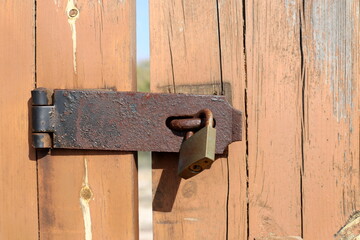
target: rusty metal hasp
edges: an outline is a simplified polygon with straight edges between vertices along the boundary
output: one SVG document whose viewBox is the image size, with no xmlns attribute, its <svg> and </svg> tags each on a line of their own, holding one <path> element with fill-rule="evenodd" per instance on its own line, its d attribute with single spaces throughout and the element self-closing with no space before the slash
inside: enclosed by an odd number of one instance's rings
<svg viewBox="0 0 360 240">
<path fill-rule="evenodd" d="M 121 92 L 102 90 L 51 90 L 39 88 L 32 91 L 32 139 L 34 148 L 52 148 L 75 149 L 104 150 L 131 151 L 178 152 L 187 131 L 198 129 L 205 126 L 204 120 L 193 116 L 202 109 L 208 109 L 212 112 L 216 128 L 216 153 L 221 154 L 231 142 L 241 140 L 241 112 L 231 107 L 224 96 L 212 95 L 171 94 L 155 93 Z"/>
</svg>

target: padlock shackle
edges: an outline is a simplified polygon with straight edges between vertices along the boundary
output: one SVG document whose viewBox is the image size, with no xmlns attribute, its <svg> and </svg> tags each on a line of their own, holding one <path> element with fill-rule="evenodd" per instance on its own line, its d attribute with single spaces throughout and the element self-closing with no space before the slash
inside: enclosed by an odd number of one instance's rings
<svg viewBox="0 0 360 240">
<path fill-rule="evenodd" d="M 193 115 L 195 119 L 197 119 L 195 118 L 204 119 L 205 116 L 205 126 L 210 126 L 214 127 L 214 122 L 213 113 L 208 109 L 202 109 L 197 113 Z M 190 131 L 192 130 L 188 131 L 187 131 L 185 135 L 185 139 L 189 139 L 190 137 L 194 135 L 194 131 Z"/>
<path fill-rule="evenodd" d="M 203 118 L 201 117 L 205 116 L 205 126 L 210 126 L 214 127 L 214 120 L 212 111 L 209 109 L 203 109 L 199 111 L 196 115 L 196 117 Z"/>
</svg>

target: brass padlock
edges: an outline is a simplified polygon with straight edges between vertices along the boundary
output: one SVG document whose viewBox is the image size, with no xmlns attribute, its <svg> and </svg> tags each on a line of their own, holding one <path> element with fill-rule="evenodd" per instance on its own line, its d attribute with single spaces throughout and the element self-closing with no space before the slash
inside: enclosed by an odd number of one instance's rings
<svg viewBox="0 0 360 240">
<path fill-rule="evenodd" d="M 190 132 L 187 133 L 184 141 L 181 146 L 180 151 L 179 163 L 178 168 L 178 175 L 183 178 L 186 179 L 196 175 L 204 170 L 210 168 L 215 159 L 216 135 L 216 130 L 214 127 L 214 121 L 212 112 L 208 109 L 205 109 L 196 114 L 199 117 L 205 117 L 205 127 L 194 133 Z"/>
</svg>

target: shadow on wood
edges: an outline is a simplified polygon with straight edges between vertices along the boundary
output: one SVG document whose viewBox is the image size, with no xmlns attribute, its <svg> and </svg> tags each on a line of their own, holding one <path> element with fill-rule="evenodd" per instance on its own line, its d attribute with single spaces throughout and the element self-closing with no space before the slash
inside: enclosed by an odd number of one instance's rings
<svg viewBox="0 0 360 240">
<path fill-rule="evenodd" d="M 182 178 L 178 176 L 178 169 L 179 153 L 163 153 L 153 152 L 152 159 L 153 159 L 152 168 L 155 169 L 163 169 L 159 180 L 156 189 L 152 190 L 155 192 L 153 199 L 153 211 L 164 212 L 171 212 L 177 195 Z M 224 154 L 215 156 L 215 161 L 220 158 L 227 157 L 227 148 Z"/>
<path fill-rule="evenodd" d="M 166 212 L 171 212 L 173 207 L 174 202 L 178 191 L 181 180 L 177 173 L 179 154 L 177 153 L 159 153 L 153 152 L 153 158 L 152 169 L 163 169 L 162 173 L 155 192 L 153 200 L 153 211 Z"/>
<path fill-rule="evenodd" d="M 29 100 L 27 102 L 28 114 L 29 112 L 28 117 L 28 154 L 29 160 L 36 161 L 36 152 L 34 148 L 32 146 L 32 112 L 31 113 L 32 108 L 32 101 L 30 97 Z"/>
</svg>

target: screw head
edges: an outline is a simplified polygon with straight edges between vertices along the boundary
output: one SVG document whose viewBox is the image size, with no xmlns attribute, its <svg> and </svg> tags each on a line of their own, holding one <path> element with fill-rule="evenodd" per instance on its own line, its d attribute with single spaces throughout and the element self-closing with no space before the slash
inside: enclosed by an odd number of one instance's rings
<svg viewBox="0 0 360 240">
<path fill-rule="evenodd" d="M 78 15 L 79 11 L 78 9 L 74 8 L 72 9 L 70 9 L 68 13 L 68 14 L 70 18 L 74 18 Z"/>
</svg>

